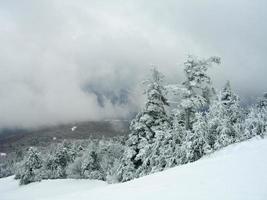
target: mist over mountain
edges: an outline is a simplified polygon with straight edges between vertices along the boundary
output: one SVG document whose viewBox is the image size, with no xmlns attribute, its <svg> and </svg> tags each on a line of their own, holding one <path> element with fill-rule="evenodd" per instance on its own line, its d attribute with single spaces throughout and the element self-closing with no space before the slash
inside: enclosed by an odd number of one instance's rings
<svg viewBox="0 0 267 200">
<path fill-rule="evenodd" d="M 82 89 L 86 92 L 95 94 L 97 98 L 98 105 L 104 108 L 107 101 L 111 103 L 113 105 L 126 105 L 130 103 L 129 100 L 129 92 L 125 89 L 122 88 L 117 90 L 110 90 L 103 88 L 98 87 L 97 85 L 92 85 L 90 84 L 86 86 Z"/>
<path fill-rule="evenodd" d="M 0 127 L 31 127 L 69 123 L 75 121 L 100 120 L 108 118 L 127 118 L 130 113 L 138 111 L 142 101 L 142 81 L 149 71 L 151 64 L 155 64 L 161 72 L 166 75 L 166 83 L 181 83 L 183 79 L 183 62 L 189 53 L 204 58 L 215 55 L 222 58 L 222 66 L 211 68 L 210 73 L 215 86 L 219 89 L 224 85 L 226 81 L 230 80 L 234 89 L 245 102 L 255 102 L 255 98 L 266 91 L 266 71 L 265 56 L 267 49 L 265 38 L 267 34 L 266 21 L 266 1 L 259 0 L 253 1 L 245 0 L 229 1 L 177 1 L 167 0 L 163 2 L 159 1 L 90 1 L 78 0 L 74 1 L 50 0 L 39 2 L 32 0 L 25 1 L 13 0 L 0 2 L 0 42 L 2 47 L 0 51 Z"/>
</svg>

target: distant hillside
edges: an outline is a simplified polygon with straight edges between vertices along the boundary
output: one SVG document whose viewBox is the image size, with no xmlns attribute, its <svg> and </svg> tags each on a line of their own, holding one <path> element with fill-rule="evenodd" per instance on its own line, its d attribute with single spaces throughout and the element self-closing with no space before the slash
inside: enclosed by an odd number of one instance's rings
<svg viewBox="0 0 267 200">
<path fill-rule="evenodd" d="M 86 139 L 91 137 L 94 138 L 108 137 L 119 136 L 124 136 L 128 134 L 129 121 L 112 120 L 114 121 L 93 121 L 67 124 L 63 125 L 53 126 L 36 129 L 28 130 L 21 129 L 11 130 L 2 130 L 0 137 L 0 152 L 7 152 L 14 151 L 19 148 L 23 147 L 32 146 L 45 146 L 53 142 L 57 142 L 66 139 Z"/>
</svg>

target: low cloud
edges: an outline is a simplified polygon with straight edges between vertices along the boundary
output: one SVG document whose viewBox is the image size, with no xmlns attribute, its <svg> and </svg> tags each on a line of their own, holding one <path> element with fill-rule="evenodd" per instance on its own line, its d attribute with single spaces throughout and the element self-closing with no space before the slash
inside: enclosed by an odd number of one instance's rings
<svg viewBox="0 0 267 200">
<path fill-rule="evenodd" d="M 240 1 L 178 1 L 87 1 L 83 0 L 71 1 L 55 0 L 39 1 L 29 0 L 25 1 L 11 0 L 0 3 L 0 127 L 6 127 L 21 126 L 28 127 L 85 120 L 99 120 L 105 118 L 116 118 L 125 117 L 139 106 L 142 101 L 141 81 L 149 71 L 151 64 L 158 65 L 160 70 L 166 75 L 167 82 L 178 82 L 183 80 L 182 64 L 187 54 L 193 54 L 203 57 L 215 55 L 221 56 L 223 62 L 221 66 L 212 68 L 210 72 L 216 86 L 221 87 L 227 79 L 231 81 L 236 91 L 244 98 L 254 98 L 266 90 L 266 77 L 267 69 L 265 61 L 267 27 L 265 26 L 267 9 L 266 1 Z M 84 88 L 92 85 L 102 91 L 118 91 L 122 89 L 129 93 L 129 105 L 118 105 L 106 100 L 104 106 L 99 105 L 98 96 L 93 92 Z"/>
</svg>

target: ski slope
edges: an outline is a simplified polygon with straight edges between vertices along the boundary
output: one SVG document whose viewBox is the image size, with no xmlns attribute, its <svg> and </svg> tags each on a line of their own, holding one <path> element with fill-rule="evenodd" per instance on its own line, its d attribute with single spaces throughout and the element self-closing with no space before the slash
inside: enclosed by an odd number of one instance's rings
<svg viewBox="0 0 267 200">
<path fill-rule="evenodd" d="M 220 151 L 205 157 L 199 161 L 182 166 L 180 166 L 158 173 L 131 181 L 126 183 L 110 185 L 100 181 L 86 180 L 48 180 L 24 186 L 18 186 L 18 182 L 11 177 L 0 179 L 0 200 L 83 200 L 87 199 L 92 200 L 179 200 L 267 200 L 267 139 L 254 138 L 252 140 L 230 146 Z"/>
</svg>

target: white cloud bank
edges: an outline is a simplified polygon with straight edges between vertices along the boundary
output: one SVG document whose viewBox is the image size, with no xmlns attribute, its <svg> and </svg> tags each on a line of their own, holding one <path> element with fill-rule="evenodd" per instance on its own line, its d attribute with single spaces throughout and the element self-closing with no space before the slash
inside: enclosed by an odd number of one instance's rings
<svg viewBox="0 0 267 200">
<path fill-rule="evenodd" d="M 267 69 L 265 61 L 265 55 L 267 51 L 266 35 L 267 3 L 263 0 L 214 1 L 210 0 L 200 1 L 154 1 L 92 1 L 78 0 L 74 1 L 56 0 L 39 1 L 31 0 L 0 1 L 0 127 L 25 126 L 35 126 L 53 123 L 62 123 L 75 120 L 87 120 L 126 116 L 129 110 L 124 107 L 115 107 L 110 104 L 103 108 L 98 105 L 95 94 L 86 93 L 82 88 L 86 84 L 98 84 L 109 90 L 115 90 L 119 88 L 125 88 L 130 90 L 136 104 L 138 104 L 138 86 L 142 78 L 147 72 L 150 64 L 157 64 L 170 81 L 181 80 L 183 59 L 188 53 L 206 57 L 213 55 L 218 55 L 222 57 L 223 63 L 221 67 L 217 67 L 211 71 L 215 84 L 220 86 L 228 79 L 232 81 L 234 88 L 244 96 L 260 95 L 266 88 L 267 83 L 266 79 Z"/>
</svg>

